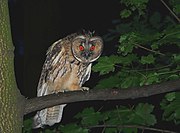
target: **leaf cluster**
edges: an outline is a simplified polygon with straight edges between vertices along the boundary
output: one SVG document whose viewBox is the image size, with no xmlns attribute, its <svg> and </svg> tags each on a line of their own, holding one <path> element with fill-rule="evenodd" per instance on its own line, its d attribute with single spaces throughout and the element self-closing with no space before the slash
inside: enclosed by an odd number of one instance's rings
<svg viewBox="0 0 180 133">
<path fill-rule="evenodd" d="M 70 128 L 74 129 L 76 126 L 76 130 L 82 131 L 76 133 L 87 133 L 91 131 L 92 129 L 97 128 L 103 128 L 103 131 L 106 133 L 122 132 L 127 133 L 132 133 L 132 132 L 136 133 L 139 131 L 135 128 L 123 128 L 119 126 L 128 125 L 138 125 L 151 126 L 155 124 L 156 123 L 156 119 L 154 115 L 152 114 L 154 107 L 155 106 L 145 103 L 139 103 L 136 107 L 130 108 L 123 106 L 118 107 L 114 110 L 104 111 L 106 112 L 95 111 L 94 108 L 90 107 L 91 108 L 86 108 L 81 112 L 78 113 L 75 117 L 75 118 L 79 120 L 79 122 L 73 125 L 72 123 L 64 126 L 61 126 L 60 130 L 63 132 L 70 130 L 70 131 L 72 130 L 68 128 Z M 105 126 L 107 125 L 108 127 Z M 115 125 L 116 127 L 113 126 Z"/>
<path fill-rule="evenodd" d="M 178 125 L 179 123 L 180 125 L 180 103 L 179 105 L 180 101 L 180 92 L 177 93 L 173 92 L 172 93 L 166 94 L 165 99 L 163 99 L 161 103 L 161 107 L 164 111 L 163 116 L 163 120 L 169 121 L 173 121 L 174 123 Z"/>
<path fill-rule="evenodd" d="M 97 63 L 93 68 L 93 72 L 99 72 L 99 76 L 103 78 L 99 82 L 99 83 L 94 87 L 98 89 L 111 88 L 120 88 L 124 89 L 132 87 L 147 85 L 158 83 L 165 82 L 169 80 L 175 80 L 180 78 L 180 26 L 175 19 L 170 16 L 162 14 L 156 10 L 157 11 L 152 12 L 147 16 L 146 8 L 149 3 L 145 0 L 137 0 L 133 1 L 129 0 L 127 1 L 121 0 L 121 3 L 125 4 L 128 8 L 123 9 L 120 14 L 121 19 L 118 21 L 121 22 L 116 24 L 114 29 L 110 29 L 111 35 L 110 33 L 105 36 L 105 39 L 110 42 L 114 39 L 118 37 L 119 42 L 117 42 L 117 52 L 109 56 L 105 56 L 100 58 Z M 168 121 L 172 121 L 176 124 L 179 124 L 179 114 L 180 108 L 179 93 L 172 92 L 174 93 L 167 94 L 160 104 L 162 110 L 164 111 L 162 116 L 162 120 Z M 175 0 L 170 0 L 167 4 L 171 5 L 172 10 L 179 15 L 179 10 L 180 2 Z M 136 5 L 139 1 L 140 8 Z M 127 20 L 131 17 L 130 21 Z"/>
</svg>

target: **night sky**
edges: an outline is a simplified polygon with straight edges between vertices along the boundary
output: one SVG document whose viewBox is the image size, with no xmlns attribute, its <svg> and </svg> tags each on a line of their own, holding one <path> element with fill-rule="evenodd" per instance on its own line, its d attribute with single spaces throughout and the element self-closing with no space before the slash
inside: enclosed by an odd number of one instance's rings
<svg viewBox="0 0 180 133">
<path fill-rule="evenodd" d="M 108 29 L 113 28 L 112 21 L 118 19 L 121 8 L 120 4 L 118 0 L 9 0 L 10 15 L 12 34 L 13 38 L 13 42 L 15 46 L 15 69 L 18 86 L 24 96 L 28 98 L 36 97 L 36 89 L 40 75 L 42 66 L 45 59 L 45 55 L 46 51 L 51 44 L 59 39 L 64 37 L 69 34 L 79 31 L 83 29 L 93 31 L 95 30 L 98 35 L 102 36 L 108 33 Z M 143 98 L 135 100 L 112 101 L 100 102 L 95 101 L 91 102 L 83 102 L 70 104 L 70 106 L 67 106 L 64 113 L 65 118 L 63 119 L 62 123 L 68 122 L 71 117 L 79 111 L 74 109 L 76 108 L 82 109 L 83 107 L 93 106 L 98 109 L 103 106 L 108 109 L 115 105 L 128 105 L 143 101 L 143 102 L 156 103 L 158 107 L 159 102 L 155 101 L 162 99 L 163 95 L 158 95 L 148 98 Z M 117 44 L 118 38 L 110 42 L 104 42 L 105 47 L 104 48 L 103 55 L 110 55 L 114 53 L 116 49 L 115 45 Z M 93 72 L 90 80 L 86 83 L 86 87 L 87 86 L 93 87 L 95 83 L 99 80 L 98 74 Z M 157 3 L 153 7 L 157 9 L 162 9 L 161 11 L 166 13 L 162 5 Z M 73 108 L 74 112 L 67 112 Z M 160 113 L 160 110 L 155 110 L 155 112 Z M 163 122 L 161 126 L 166 126 Z"/>
</svg>

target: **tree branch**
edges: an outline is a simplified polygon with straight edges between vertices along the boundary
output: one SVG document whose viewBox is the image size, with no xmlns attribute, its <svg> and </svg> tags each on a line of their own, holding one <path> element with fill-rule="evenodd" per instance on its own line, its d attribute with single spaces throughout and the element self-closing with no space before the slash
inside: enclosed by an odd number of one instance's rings
<svg viewBox="0 0 180 133">
<path fill-rule="evenodd" d="M 154 95 L 168 92 L 180 90 L 180 80 L 175 80 L 177 81 L 169 81 L 164 83 L 153 85 L 146 86 L 135 88 L 125 89 L 127 90 L 121 89 L 97 89 L 99 90 L 93 89 L 89 91 L 74 91 L 62 93 L 53 94 L 45 96 L 33 98 L 31 99 L 27 99 L 26 102 L 24 115 L 39 110 L 56 105 L 60 104 L 77 102 L 81 101 L 100 100 L 108 100 L 127 99 L 132 99 L 144 97 L 148 97 Z"/>
<path fill-rule="evenodd" d="M 167 130 L 155 128 L 148 127 L 144 126 L 134 125 L 95 125 L 97 126 L 92 126 L 86 127 L 90 129 L 95 128 L 137 128 L 142 130 L 146 130 L 159 132 L 164 133 L 178 133 L 176 132 Z"/>
</svg>

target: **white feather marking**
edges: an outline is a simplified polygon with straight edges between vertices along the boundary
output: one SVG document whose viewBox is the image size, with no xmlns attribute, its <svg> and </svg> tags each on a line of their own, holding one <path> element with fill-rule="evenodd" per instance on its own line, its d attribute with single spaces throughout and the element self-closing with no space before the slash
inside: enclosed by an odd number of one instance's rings
<svg viewBox="0 0 180 133">
<path fill-rule="evenodd" d="M 61 121 L 63 113 L 63 110 L 66 105 L 67 104 L 63 104 L 61 105 L 53 106 L 58 109 L 56 110 L 54 110 L 52 115 L 51 113 L 52 116 L 48 116 L 47 120 L 46 118 L 46 123 L 44 124 L 51 126 L 55 124 L 55 123 L 59 123 Z"/>
<path fill-rule="evenodd" d="M 82 39 L 86 39 L 86 37 L 82 35 L 80 35 L 76 37 L 75 36 L 74 40 L 78 38 L 79 40 L 79 38 Z"/>
<path fill-rule="evenodd" d="M 38 96 L 42 96 L 47 95 L 47 83 L 43 83 L 41 87 L 42 88 L 38 88 L 37 95 Z"/>
<path fill-rule="evenodd" d="M 100 57 L 101 54 L 99 54 L 99 56 L 98 56 L 89 62 L 94 62 L 96 60 Z"/>
<path fill-rule="evenodd" d="M 44 109 L 40 111 L 39 115 L 41 122 L 42 125 L 45 125 L 46 123 L 47 109 Z"/>
<path fill-rule="evenodd" d="M 91 69 L 92 63 L 90 63 L 87 68 L 87 70 L 85 76 L 87 73 L 88 77 L 86 80 L 86 81 L 89 80 L 91 72 Z"/>
<path fill-rule="evenodd" d="M 62 55 L 62 51 L 63 51 L 62 49 L 60 53 L 58 53 L 58 54 L 55 58 L 52 63 L 52 66 L 56 64 L 58 62 Z"/>
<path fill-rule="evenodd" d="M 50 53 L 53 49 L 56 44 L 62 41 L 62 39 L 59 40 L 53 43 L 51 47 L 48 48 L 50 49 L 48 49 L 46 54 Z"/>
</svg>

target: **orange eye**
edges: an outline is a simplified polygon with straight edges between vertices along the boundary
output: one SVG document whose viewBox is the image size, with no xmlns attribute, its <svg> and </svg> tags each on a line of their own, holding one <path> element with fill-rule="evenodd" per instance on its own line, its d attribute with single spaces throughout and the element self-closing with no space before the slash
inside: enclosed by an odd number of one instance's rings
<svg viewBox="0 0 180 133">
<path fill-rule="evenodd" d="M 84 49 L 84 48 L 81 44 L 79 47 L 80 52 L 81 51 L 85 50 Z"/>
<path fill-rule="evenodd" d="M 95 46 L 91 46 L 90 49 L 92 52 L 95 48 Z"/>
</svg>

